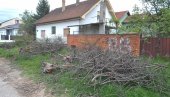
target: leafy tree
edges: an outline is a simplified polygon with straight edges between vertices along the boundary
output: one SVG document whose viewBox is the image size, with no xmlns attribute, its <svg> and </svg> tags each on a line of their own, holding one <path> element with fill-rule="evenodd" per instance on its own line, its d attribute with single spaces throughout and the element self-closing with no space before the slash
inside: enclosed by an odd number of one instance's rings
<svg viewBox="0 0 170 97">
<path fill-rule="evenodd" d="M 36 10 L 37 14 L 33 14 L 33 13 L 26 10 L 21 16 L 22 22 L 23 22 L 20 27 L 20 30 L 26 33 L 23 34 L 27 34 L 32 35 L 35 37 L 35 28 L 36 28 L 35 24 L 36 20 L 40 19 L 40 18 L 49 13 L 50 7 L 47 0 L 40 0 L 37 6 Z"/>
<path fill-rule="evenodd" d="M 23 14 L 21 14 L 22 23 L 20 27 L 20 31 L 24 32 L 26 32 L 22 34 L 36 35 L 35 34 L 35 21 L 36 21 L 33 17 L 33 13 L 30 12 L 26 10 Z"/>
<path fill-rule="evenodd" d="M 37 18 L 37 20 L 41 18 L 47 14 L 48 14 L 50 10 L 50 6 L 47 0 L 39 0 L 39 2 L 36 9 L 37 14 L 33 17 L 35 17 L 36 20 Z"/>
<path fill-rule="evenodd" d="M 142 0 L 144 6 L 143 7 L 142 12 L 140 12 L 140 9 L 136 6 L 134 7 L 133 14 L 129 20 L 129 22 L 128 29 L 132 31 L 137 31 L 141 33 L 145 36 L 165 36 L 169 35 L 170 37 L 170 23 L 169 25 L 170 19 L 170 1 L 168 0 Z"/>
<path fill-rule="evenodd" d="M 170 8 L 170 0 L 141 0 L 144 6 L 144 10 L 153 14 L 157 14 L 158 15 L 161 9 L 168 8 Z"/>
<path fill-rule="evenodd" d="M 155 25 L 157 29 L 156 28 L 157 34 L 156 32 L 157 36 L 163 36 L 161 35 L 165 36 L 169 35 L 170 37 L 170 23 L 169 25 L 170 19 L 170 0 L 142 0 L 145 8 L 144 11 L 146 11 L 151 14 L 150 17 L 149 19 L 148 17 L 148 21 Z"/>
<path fill-rule="evenodd" d="M 163 35 L 164 33 L 164 36 L 170 36 L 170 8 L 166 8 L 168 9 L 162 9 L 159 14 L 160 14 L 159 18 L 159 22 L 158 22 L 160 33 L 158 34 Z"/>
<path fill-rule="evenodd" d="M 140 10 L 141 11 L 139 7 L 137 7 L 139 6 L 135 4 L 133 8 L 133 11 L 131 11 L 135 14 L 140 14 Z"/>
</svg>

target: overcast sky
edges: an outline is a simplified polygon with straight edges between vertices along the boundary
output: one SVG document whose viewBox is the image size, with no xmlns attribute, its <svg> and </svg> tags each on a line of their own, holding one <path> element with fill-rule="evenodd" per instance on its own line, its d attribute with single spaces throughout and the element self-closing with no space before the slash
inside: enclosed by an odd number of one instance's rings
<svg viewBox="0 0 170 97">
<path fill-rule="evenodd" d="M 0 0 L 0 22 L 4 21 L 11 18 L 18 17 L 19 17 L 19 14 L 22 14 L 24 10 L 28 10 L 33 12 L 35 13 L 36 11 L 36 7 L 38 3 L 39 0 Z M 135 4 L 139 5 L 140 7 L 141 5 L 141 4 L 139 0 L 110 0 L 111 3 L 115 12 L 120 11 L 129 10 L 131 12 Z M 48 0 L 50 5 L 50 10 L 52 10 L 58 7 L 61 7 L 62 0 Z M 66 5 L 71 4 L 76 2 L 76 0 L 66 0 Z M 81 0 L 79 1 L 83 1 L 85 0 Z"/>
</svg>

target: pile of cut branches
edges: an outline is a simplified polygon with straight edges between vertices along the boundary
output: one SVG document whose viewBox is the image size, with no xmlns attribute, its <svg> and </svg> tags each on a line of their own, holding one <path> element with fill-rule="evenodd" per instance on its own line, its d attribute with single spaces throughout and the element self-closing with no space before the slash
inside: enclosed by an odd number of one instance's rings
<svg viewBox="0 0 170 97">
<path fill-rule="evenodd" d="M 78 49 L 76 49 L 72 50 L 73 54 L 70 55 L 72 60 L 70 64 L 73 65 L 74 63 L 74 67 L 70 69 L 71 68 L 63 68 L 69 70 L 63 70 L 70 73 L 68 74 L 72 74 L 72 76 L 71 80 L 79 80 L 81 81 L 85 79 L 86 83 L 82 83 L 92 87 L 98 85 L 102 85 L 110 83 L 116 83 L 123 86 L 130 86 L 138 85 L 142 87 L 146 87 L 160 92 L 163 93 L 166 91 L 166 82 L 165 77 L 161 73 L 165 70 L 166 66 L 161 64 L 153 64 L 148 60 L 144 60 L 143 58 L 137 57 L 136 57 L 131 53 L 126 50 L 127 51 L 122 51 L 122 49 L 107 50 L 103 50 L 99 48 L 92 46 L 94 47 L 89 47 L 82 50 Z"/>
<path fill-rule="evenodd" d="M 61 49 L 65 46 L 63 40 L 59 38 L 57 38 L 53 41 L 47 41 L 49 40 L 38 42 L 33 42 L 26 46 L 27 47 L 21 48 L 20 47 L 20 51 L 19 51 L 22 56 L 23 54 L 26 55 L 33 55 L 42 54 L 49 53 L 53 53 Z"/>
<path fill-rule="evenodd" d="M 121 87 L 126 87 L 130 89 L 134 86 L 145 87 L 152 90 L 161 93 L 159 94 L 164 94 L 169 95 L 168 93 L 170 92 L 166 81 L 167 77 L 164 76 L 163 73 L 167 67 L 163 64 L 152 64 L 152 62 L 148 59 L 147 59 L 140 57 L 135 56 L 132 54 L 132 50 L 130 44 L 130 42 L 126 39 L 122 40 L 120 44 L 118 46 L 116 42 L 117 40 L 118 39 L 112 40 L 111 40 L 110 43 L 109 48 L 106 50 L 100 48 L 90 44 L 86 44 L 83 49 L 73 48 L 70 49 L 69 54 L 65 55 L 59 54 L 60 53 L 55 54 L 52 58 L 56 61 L 57 66 L 55 67 L 59 67 L 56 70 L 55 78 L 59 79 L 62 75 L 68 80 L 70 79 L 71 82 L 77 82 L 75 86 L 77 90 L 78 88 L 79 90 L 78 85 L 84 85 L 88 87 L 95 87 L 95 88 L 102 85 L 111 84 L 117 84 Z M 79 97 L 81 96 L 76 96 Z"/>
<path fill-rule="evenodd" d="M 119 49 L 110 51 L 111 50 L 104 51 L 98 48 L 90 48 L 83 51 L 77 51 L 77 53 L 73 59 L 77 60 L 79 64 L 77 66 L 75 69 L 76 73 L 74 74 L 81 74 L 82 70 L 86 72 L 89 79 L 90 78 L 91 78 L 90 82 L 94 82 L 96 84 L 106 84 L 112 82 L 116 82 L 127 83 L 131 82 L 144 83 L 146 84 L 152 81 L 155 77 L 159 70 L 161 70 L 166 66 L 164 65 L 156 64 L 156 65 L 149 63 L 146 59 L 145 61 L 138 57 L 134 57 L 131 53 L 127 52 L 123 52 L 120 50 Z"/>
</svg>

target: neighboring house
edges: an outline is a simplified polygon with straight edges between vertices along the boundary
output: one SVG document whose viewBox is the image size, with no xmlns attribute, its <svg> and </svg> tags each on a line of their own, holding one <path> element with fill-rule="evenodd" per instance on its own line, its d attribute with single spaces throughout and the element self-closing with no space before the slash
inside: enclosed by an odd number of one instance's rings
<svg viewBox="0 0 170 97">
<path fill-rule="evenodd" d="M 124 21 L 125 23 L 127 19 L 130 15 L 130 12 L 128 11 L 121 11 L 119 12 L 115 12 L 115 14 L 121 25 L 123 25 Z"/>
<path fill-rule="evenodd" d="M 108 22 L 113 18 L 111 17 L 116 17 L 112 7 L 109 1 L 110 0 L 89 0 L 81 2 L 78 1 L 80 0 L 75 0 L 77 1 L 76 4 L 65 6 L 65 4 L 61 4 L 64 5 L 60 8 L 57 8 L 37 21 L 36 22 L 36 36 L 37 40 L 41 39 L 50 38 L 56 38 L 54 37 L 58 36 L 62 37 L 66 42 L 67 38 L 67 35 L 70 34 L 107 34 L 111 33 L 112 30 L 110 29 L 115 29 L 115 25 L 116 24 Z"/>
<path fill-rule="evenodd" d="M 19 26 L 21 22 L 22 21 L 17 18 L 13 18 L 13 19 L 8 20 L 1 23 L 0 26 L 0 42 L 13 42 L 13 37 L 17 35 L 21 35 L 19 33 Z"/>
</svg>

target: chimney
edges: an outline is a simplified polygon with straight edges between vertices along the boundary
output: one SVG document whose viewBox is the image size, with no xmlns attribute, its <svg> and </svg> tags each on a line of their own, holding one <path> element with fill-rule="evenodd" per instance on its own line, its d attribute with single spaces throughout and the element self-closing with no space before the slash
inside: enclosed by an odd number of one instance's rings
<svg viewBox="0 0 170 97">
<path fill-rule="evenodd" d="M 102 0 L 100 4 L 100 13 L 99 22 L 102 24 L 99 24 L 99 34 L 105 34 L 106 33 L 105 30 L 106 32 L 105 27 L 105 20 L 106 12 L 105 14 L 106 6 L 105 0 Z"/>
<path fill-rule="evenodd" d="M 78 6 L 80 1 L 81 0 L 76 0 L 76 6 Z"/>
<path fill-rule="evenodd" d="M 105 0 L 102 0 L 100 4 L 100 17 L 99 21 L 103 23 L 104 21 L 105 23 L 105 18 L 106 12 L 105 14 L 106 6 Z"/>
<path fill-rule="evenodd" d="M 65 9 L 65 0 L 62 0 L 62 12 L 65 11 L 66 7 Z"/>
</svg>

